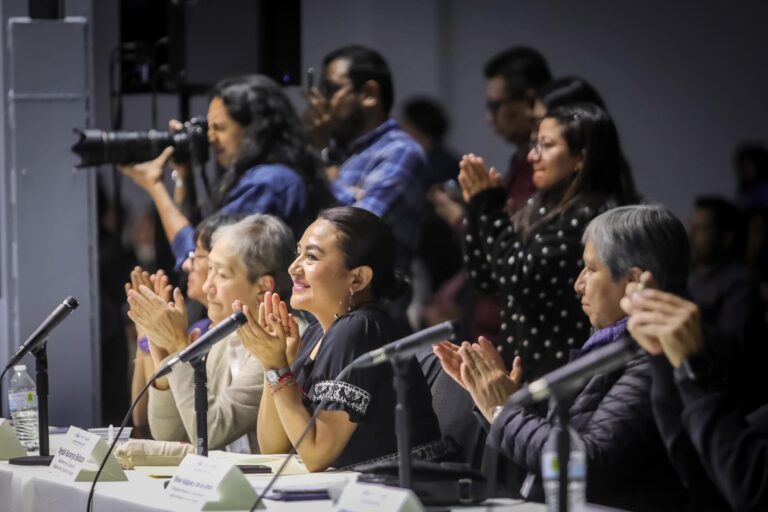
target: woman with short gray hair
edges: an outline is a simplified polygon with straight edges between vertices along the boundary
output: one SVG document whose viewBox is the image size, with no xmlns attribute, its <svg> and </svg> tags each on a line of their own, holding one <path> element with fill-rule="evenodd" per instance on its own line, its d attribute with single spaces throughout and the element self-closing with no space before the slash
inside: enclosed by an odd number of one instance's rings
<svg viewBox="0 0 768 512">
<path fill-rule="evenodd" d="M 644 354 L 637 354 L 632 360 L 613 372 L 594 375 L 567 405 L 570 424 L 583 441 L 587 458 L 587 497 L 590 502 L 631 510 L 682 510 L 685 502 L 683 488 L 667 457 L 665 449 L 654 422 L 650 400 L 649 360 Z M 687 236 L 683 225 L 664 207 L 652 205 L 617 207 L 598 216 L 587 226 L 584 236 L 583 267 L 573 288 L 581 297 L 582 310 L 589 318 L 593 331 L 582 347 L 570 355 L 573 360 L 599 347 L 613 343 L 626 336 L 627 317 L 620 305 L 628 282 L 638 282 L 643 271 L 650 270 L 659 276 L 660 286 L 668 290 L 680 290 L 686 281 L 688 258 Z M 516 357 L 512 371 L 508 373 L 499 354 L 487 340 L 481 338 L 476 344 L 464 342 L 460 348 L 445 342 L 434 349 L 446 371 L 470 393 L 478 409 L 490 423 L 489 443 L 530 474 L 540 477 L 542 449 L 556 420 L 554 407 L 544 416 L 536 408 L 518 406 L 504 407 L 507 398 L 521 387 L 520 359 Z M 542 499 L 541 479 L 533 487 L 528 499 Z"/>
<path fill-rule="evenodd" d="M 287 271 L 295 253 L 295 244 L 292 232 L 279 218 L 270 215 L 256 214 L 247 217 L 235 224 L 221 227 L 214 232 L 210 252 L 207 257 L 208 275 L 202 287 L 208 302 L 208 315 L 214 323 L 222 321 L 232 313 L 232 304 L 237 300 L 257 310 L 266 292 L 290 293 L 291 281 Z M 206 368 L 208 379 L 208 431 L 210 448 L 244 452 L 258 452 L 256 427 L 264 377 L 262 365 L 244 349 L 238 335 L 234 333 L 213 346 L 206 358 Z M 193 368 L 183 363 L 165 378 L 159 379 L 149 391 L 149 425 L 155 439 L 169 441 L 193 440 L 196 433 L 194 403 Z M 173 303 L 166 303 L 147 290 L 129 295 L 131 307 L 152 343 L 166 348 L 162 359 L 153 354 L 156 370 L 171 356 L 186 348 L 196 337 L 187 335 L 186 311 L 177 289 Z"/>
</svg>

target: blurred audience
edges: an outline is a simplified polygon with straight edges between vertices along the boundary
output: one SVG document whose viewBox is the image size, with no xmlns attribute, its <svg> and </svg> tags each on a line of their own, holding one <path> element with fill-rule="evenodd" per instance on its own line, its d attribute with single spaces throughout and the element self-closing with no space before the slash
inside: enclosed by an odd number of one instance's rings
<svg viewBox="0 0 768 512">
<path fill-rule="evenodd" d="M 741 215 L 737 208 L 725 199 L 715 196 L 697 197 L 689 228 L 689 235 L 691 247 L 691 272 L 688 285 L 690 296 L 719 336 L 731 339 L 737 344 L 747 334 L 759 336 L 765 333 L 764 309 L 755 278 L 747 267 L 737 259 L 742 239 L 740 235 Z"/>
<path fill-rule="evenodd" d="M 761 143 L 744 143 L 737 148 L 734 155 L 734 164 L 737 182 L 737 205 L 743 209 L 768 209 L 768 149 Z"/>
<path fill-rule="evenodd" d="M 537 190 L 532 180 L 533 172 L 531 165 L 527 158 L 526 150 L 536 125 L 534 107 L 538 90 L 552 79 L 547 61 L 536 49 L 523 46 L 517 46 L 508 49 L 492 57 L 485 65 L 483 71 L 486 81 L 486 107 L 487 119 L 497 134 L 508 143 L 514 145 L 516 149 L 504 173 L 509 212 L 514 212 L 524 207 L 527 201 Z"/>
</svg>

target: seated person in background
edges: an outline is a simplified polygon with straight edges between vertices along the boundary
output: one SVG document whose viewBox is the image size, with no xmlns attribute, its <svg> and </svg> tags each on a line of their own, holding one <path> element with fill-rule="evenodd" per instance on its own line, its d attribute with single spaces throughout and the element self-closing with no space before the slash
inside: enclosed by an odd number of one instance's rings
<svg viewBox="0 0 768 512">
<path fill-rule="evenodd" d="M 684 500 L 682 488 L 669 462 L 654 423 L 650 400 L 650 378 L 647 357 L 638 355 L 617 371 L 593 376 L 569 404 L 570 425 L 583 440 L 587 458 L 587 498 L 589 502 L 633 510 L 680 510 Z M 594 331 L 574 357 L 580 357 L 598 347 L 612 343 L 624 336 L 627 319 L 620 306 L 626 284 L 638 280 L 643 270 L 651 268 L 666 290 L 684 291 L 688 264 L 688 247 L 684 227 L 666 208 L 645 205 L 615 208 L 598 216 L 587 226 L 584 235 L 584 268 L 576 281 L 575 288 Z M 541 500 L 543 496 L 540 478 L 542 449 L 556 420 L 554 408 L 543 416 L 536 408 L 517 406 L 503 408 L 505 401 L 520 387 L 521 371 L 520 359 L 516 358 L 511 373 L 507 374 L 501 357 L 488 341 L 482 338 L 475 344 L 463 343 L 461 347 L 444 342 L 434 348 L 445 370 L 469 392 L 482 415 L 491 423 L 488 442 L 518 466 L 535 475 L 537 481 L 527 499 Z"/>
<path fill-rule="evenodd" d="M 301 123 L 290 102 L 277 84 L 265 76 L 249 75 L 222 80 L 211 90 L 208 113 L 208 138 L 218 165 L 225 171 L 213 187 L 212 205 L 209 213 L 262 213 L 275 215 L 288 224 L 296 236 L 313 220 L 320 208 L 331 206 L 333 199 L 317 162 L 305 138 Z M 169 147 L 155 160 L 135 165 L 120 166 L 120 170 L 151 195 L 176 259 L 178 268 L 194 248 L 195 242 L 192 225 L 181 207 L 188 200 L 187 191 L 195 184 L 187 166 L 176 164 L 176 191 L 172 199 L 163 182 L 163 167 L 172 155 L 173 149 Z M 180 128 L 172 122 L 172 128 Z"/>
<path fill-rule="evenodd" d="M 293 236 L 289 228 L 275 216 L 255 214 L 233 225 L 221 227 L 213 234 L 211 251 L 207 258 L 208 274 L 203 287 L 207 300 L 208 314 L 213 326 L 225 319 L 231 312 L 231 304 L 236 300 L 255 308 L 262 302 L 265 292 L 276 291 L 289 294 L 291 280 L 286 271 L 294 252 Z M 233 451 L 258 451 L 255 429 L 262 389 L 263 375 L 261 364 L 247 353 L 237 335 L 233 334 L 213 346 L 206 359 L 208 382 L 208 420 L 209 448 L 214 449 L 228 448 Z M 167 303 L 144 286 L 137 291 L 129 290 L 130 317 L 147 332 L 150 341 L 150 351 L 156 370 L 171 356 L 184 349 L 200 335 L 199 329 L 187 335 L 187 317 L 182 295 L 178 289 L 174 289 L 173 302 Z M 149 405 L 149 423 L 154 439 L 174 441 L 195 439 L 196 429 L 194 407 L 193 368 L 188 364 L 178 364 L 167 377 L 160 379 L 150 388 Z"/>
<path fill-rule="evenodd" d="M 335 380 L 343 368 L 359 356 L 398 338 L 395 326 L 382 306 L 382 301 L 399 296 L 405 286 L 393 270 L 394 241 L 391 230 L 377 216 L 361 208 L 339 207 L 324 211 L 305 232 L 298 245 L 298 256 L 288 269 L 294 284 L 291 307 L 312 313 L 316 319 L 300 337 L 296 323 L 288 313 L 286 304 L 276 294 L 268 294 L 258 311 L 251 305 L 239 305 L 248 317 L 248 323 L 237 331 L 247 350 L 262 363 L 267 379 L 263 390 L 257 431 L 261 453 L 287 453 L 293 445 L 309 471 L 322 471 L 331 466 L 342 467 L 394 455 L 397 450 L 394 425 L 395 392 L 392 386 L 392 371 L 389 364 L 353 371 L 342 381 Z M 411 417 L 411 443 L 416 457 L 432 458 L 432 452 L 440 447 L 437 422 L 431 407 L 430 393 L 415 358 L 410 358 L 408 364 Z M 323 400 L 327 401 L 313 428 L 299 446 L 295 446 L 314 410 Z"/>
<path fill-rule="evenodd" d="M 207 218 L 195 228 L 195 252 L 190 252 L 181 269 L 187 274 L 187 297 L 207 307 L 207 299 L 203 289 L 208 273 L 207 260 L 210 251 L 212 234 L 221 226 L 232 224 L 242 219 L 242 215 L 217 214 Z M 150 346 L 148 338 L 141 329 L 137 327 L 137 343 L 136 356 L 131 386 L 131 403 L 155 372 L 155 365 L 150 355 Z M 131 282 L 125 284 L 126 294 L 132 289 L 138 292 L 140 285 L 144 285 L 166 302 L 170 301 L 171 289 L 168 279 L 162 270 L 151 275 L 137 266 L 131 273 Z M 141 402 L 133 410 L 133 426 L 135 430 L 148 429 L 147 404 L 149 395 L 145 395 Z M 199 329 L 203 335 L 210 326 L 211 320 L 206 317 L 191 325 L 189 331 Z"/>
<path fill-rule="evenodd" d="M 636 341 L 651 355 L 652 399 L 654 415 L 672 461 L 686 485 L 694 502 L 691 511 L 755 511 L 768 509 L 768 400 L 765 396 L 764 374 L 766 341 L 764 337 L 753 339 L 750 345 L 751 350 L 731 368 L 727 368 L 728 360 L 712 357 L 716 339 L 702 324 L 702 314 L 699 307 L 675 294 L 656 289 L 657 274 L 645 273 L 641 277 L 646 289 L 639 290 L 634 283 L 629 283 L 621 306 L 631 316 L 627 327 Z M 749 394 L 754 394 L 756 390 L 763 390 L 762 402 L 755 408 L 747 405 Z M 742 379 L 728 378 L 742 373 Z"/>
<path fill-rule="evenodd" d="M 741 246 L 739 233 L 741 220 L 740 211 L 732 204 L 721 197 L 698 197 L 689 225 L 689 238 L 691 246 L 692 265 L 688 286 L 692 300 L 701 308 L 702 316 L 716 332 L 717 336 L 729 339 L 736 344 L 740 344 L 746 334 L 755 337 L 763 337 L 765 330 L 762 302 L 756 279 L 745 265 L 737 261 L 737 255 Z"/>
</svg>

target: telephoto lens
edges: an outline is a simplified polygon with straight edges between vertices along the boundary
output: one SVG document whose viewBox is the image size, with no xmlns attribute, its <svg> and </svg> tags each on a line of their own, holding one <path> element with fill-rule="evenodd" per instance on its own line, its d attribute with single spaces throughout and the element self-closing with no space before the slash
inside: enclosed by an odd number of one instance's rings
<svg viewBox="0 0 768 512">
<path fill-rule="evenodd" d="M 78 168 L 97 166 L 105 164 L 126 164 L 151 160 L 159 156 L 166 147 L 170 146 L 174 147 L 173 159 L 180 163 L 190 162 L 200 164 L 208 161 L 209 153 L 207 137 L 207 124 L 205 120 L 194 118 L 184 124 L 182 130 L 175 132 L 154 130 L 144 131 L 106 131 L 95 129 L 74 129 L 80 138 L 72 147 L 72 151 L 80 157 Z"/>
</svg>

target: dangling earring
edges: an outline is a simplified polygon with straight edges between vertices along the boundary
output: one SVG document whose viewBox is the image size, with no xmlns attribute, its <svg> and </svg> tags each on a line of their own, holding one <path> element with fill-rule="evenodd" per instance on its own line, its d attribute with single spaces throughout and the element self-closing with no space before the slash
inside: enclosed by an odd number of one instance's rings
<svg viewBox="0 0 768 512">
<path fill-rule="evenodd" d="M 353 302 L 354 292 L 352 291 L 350 291 L 348 306 L 348 313 L 351 312 L 353 306 Z"/>
</svg>

